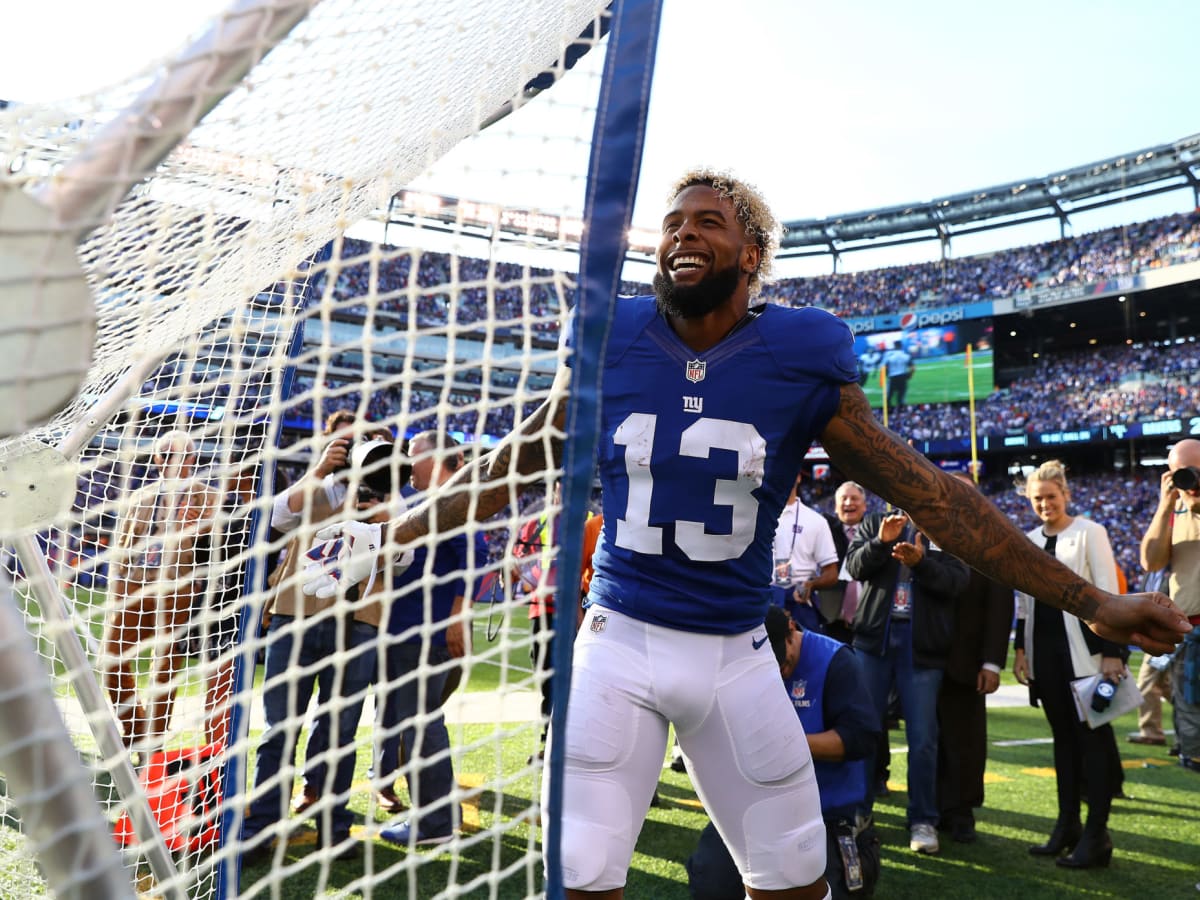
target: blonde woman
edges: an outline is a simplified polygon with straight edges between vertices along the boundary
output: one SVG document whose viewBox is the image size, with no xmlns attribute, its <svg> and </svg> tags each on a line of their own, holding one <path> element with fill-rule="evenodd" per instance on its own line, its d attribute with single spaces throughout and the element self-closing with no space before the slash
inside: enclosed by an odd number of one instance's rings
<svg viewBox="0 0 1200 900">
<path fill-rule="evenodd" d="M 1118 757 L 1111 724 L 1092 730 L 1079 719 L 1070 686 L 1071 680 L 1100 673 L 1115 681 L 1125 677 L 1128 649 L 1098 637 L 1074 617 L 1019 594 L 1014 673 L 1020 683 L 1031 685 L 1031 696 L 1041 704 L 1052 731 L 1057 784 L 1058 818 L 1048 842 L 1028 849 L 1033 856 L 1054 856 L 1058 865 L 1069 868 L 1105 867 L 1111 859 L 1112 845 L 1107 826 L 1117 775 L 1112 766 Z M 1063 463 L 1052 460 L 1041 465 L 1026 482 L 1025 493 L 1042 524 L 1027 535 L 1077 574 L 1105 591 L 1118 592 L 1116 564 L 1105 527 L 1088 519 L 1068 514 L 1070 495 Z M 1086 826 L 1080 826 L 1081 793 L 1086 793 L 1088 812 Z"/>
<path fill-rule="evenodd" d="M 168 727 L 176 690 L 175 677 L 182 663 L 180 638 L 202 584 L 197 575 L 197 555 L 207 537 L 220 502 L 217 493 L 197 478 L 198 451 L 189 434 L 176 430 L 163 435 L 155 441 L 153 459 L 158 475 L 137 492 L 117 527 L 116 545 L 111 563 L 110 594 L 114 605 L 103 640 L 104 678 L 128 747 L 145 750 L 160 742 Z M 138 698 L 134 661 L 148 645 L 152 645 L 151 686 L 144 703 Z"/>
</svg>

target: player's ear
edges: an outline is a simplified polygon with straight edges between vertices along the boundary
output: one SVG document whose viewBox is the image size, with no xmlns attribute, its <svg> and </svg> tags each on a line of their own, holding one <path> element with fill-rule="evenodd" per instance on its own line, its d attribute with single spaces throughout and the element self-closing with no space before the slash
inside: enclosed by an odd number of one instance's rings
<svg viewBox="0 0 1200 900">
<path fill-rule="evenodd" d="M 743 246 L 742 250 L 741 271 L 747 274 L 752 274 L 757 271 L 760 264 L 762 249 L 757 243 L 749 242 Z"/>
</svg>

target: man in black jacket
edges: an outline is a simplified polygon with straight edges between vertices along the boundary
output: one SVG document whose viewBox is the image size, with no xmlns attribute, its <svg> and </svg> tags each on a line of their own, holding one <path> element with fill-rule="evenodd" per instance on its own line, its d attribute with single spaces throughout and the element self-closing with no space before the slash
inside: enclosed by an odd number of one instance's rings
<svg viewBox="0 0 1200 900">
<path fill-rule="evenodd" d="M 859 652 L 880 723 L 884 722 L 889 692 L 893 684 L 899 694 L 908 747 L 908 817 L 911 850 L 933 854 L 938 851 L 936 779 L 938 738 L 937 701 L 945 663 L 953 638 L 953 601 L 967 586 L 970 571 L 964 563 L 930 545 L 902 511 L 866 516 L 849 549 L 845 566 L 849 575 L 864 584 L 854 622 L 854 646 Z"/>
<path fill-rule="evenodd" d="M 986 696 L 997 690 L 1001 671 L 1005 666 L 1014 610 L 1013 591 L 971 569 L 969 585 L 953 602 L 953 640 L 946 664 L 938 701 L 939 747 L 937 778 L 940 828 L 949 830 L 953 839 L 959 842 L 972 842 L 976 839 L 973 808 L 983 806 L 987 743 Z M 973 483 L 969 476 L 960 476 L 963 480 Z"/>
</svg>

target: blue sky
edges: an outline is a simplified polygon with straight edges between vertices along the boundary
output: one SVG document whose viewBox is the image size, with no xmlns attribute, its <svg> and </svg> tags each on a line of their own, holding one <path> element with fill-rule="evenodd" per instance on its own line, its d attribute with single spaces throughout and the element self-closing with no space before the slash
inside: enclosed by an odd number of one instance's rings
<svg viewBox="0 0 1200 900">
<path fill-rule="evenodd" d="M 1192 0 L 1147 0 L 1138 4 L 1108 0 L 1018 0 L 987 4 L 930 0 L 829 3 L 804 0 L 666 0 L 642 179 L 634 224 L 655 228 L 669 180 L 689 165 L 703 163 L 732 168 L 761 187 L 782 219 L 820 216 L 924 199 L 1033 176 L 1200 132 L 1194 61 L 1200 6 Z M 58 52 L 48 53 L 42 39 L 16 43 L 0 59 L 0 97 L 43 98 L 76 94 L 120 78 L 178 43 L 222 3 L 167 4 L 145 0 L 112 0 L 108 3 L 56 3 Z M 468 179 L 473 150 L 468 147 L 427 183 L 477 199 L 553 207 L 564 199 L 559 185 L 546 178 Z M 1077 232 L 1190 207 L 1187 193 L 1139 206 L 1132 204 L 1077 220 Z M 12 34 L 34 34 L 47 26 L 45 7 L 23 4 L 5 14 Z M 1004 236 L 1008 244 L 1054 237 L 1055 225 Z M 994 235 L 954 247 L 958 255 L 997 243 Z M 511 144 L 522 119 L 514 116 L 497 137 Z M 570 98 L 551 113 L 563 118 Z M 929 250 L 903 250 L 909 258 Z"/>
</svg>

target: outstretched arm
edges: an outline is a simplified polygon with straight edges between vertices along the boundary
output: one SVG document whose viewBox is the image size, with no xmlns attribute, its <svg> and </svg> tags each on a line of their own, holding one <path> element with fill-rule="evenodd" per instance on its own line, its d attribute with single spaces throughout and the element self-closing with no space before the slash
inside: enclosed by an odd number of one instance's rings
<svg viewBox="0 0 1200 900">
<path fill-rule="evenodd" d="M 561 463 L 566 413 L 566 399 L 571 370 L 563 366 L 557 374 L 548 399 L 494 450 L 464 466 L 426 500 L 392 522 L 390 536 L 391 541 L 406 545 L 434 531 L 442 531 L 462 525 L 469 520 L 483 521 L 510 504 L 515 506 L 517 497 L 515 483 L 535 481 L 548 470 L 557 469 Z"/>
<path fill-rule="evenodd" d="M 1162 594 L 1113 595 L 1090 584 L 1027 539 L 1014 524 L 978 491 L 936 467 L 877 421 L 858 385 L 844 385 L 838 409 L 821 436 L 822 444 L 840 471 L 906 511 L 938 545 L 986 575 L 1084 619 L 1096 633 L 1114 642 L 1135 643 L 1155 653 L 1168 652 L 1191 627 L 1180 611 Z"/>
</svg>

